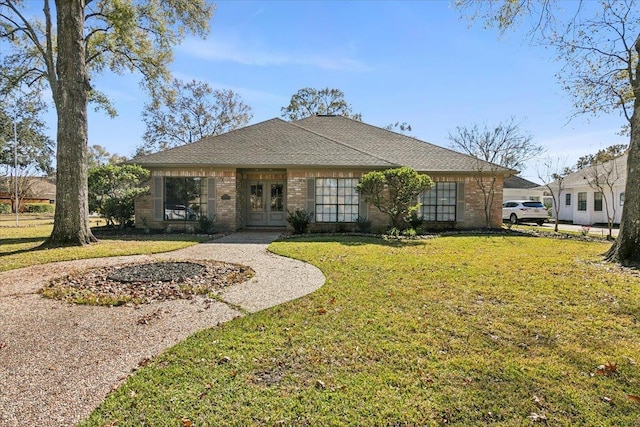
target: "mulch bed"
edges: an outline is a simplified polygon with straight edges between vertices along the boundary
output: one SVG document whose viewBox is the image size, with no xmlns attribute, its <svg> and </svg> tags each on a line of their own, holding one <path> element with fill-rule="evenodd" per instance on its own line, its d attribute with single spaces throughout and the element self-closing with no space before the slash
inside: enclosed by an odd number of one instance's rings
<svg viewBox="0 0 640 427">
<path fill-rule="evenodd" d="M 42 288 L 41 293 L 48 297 L 75 303 L 101 305 L 120 305 L 128 303 L 141 304 L 156 301 L 182 299 L 190 299 L 197 295 L 207 295 L 216 294 L 228 286 L 246 281 L 254 275 L 253 270 L 245 266 L 222 262 L 197 260 L 199 261 L 171 261 L 134 263 L 111 267 L 96 268 L 80 271 L 52 280 Z"/>
</svg>

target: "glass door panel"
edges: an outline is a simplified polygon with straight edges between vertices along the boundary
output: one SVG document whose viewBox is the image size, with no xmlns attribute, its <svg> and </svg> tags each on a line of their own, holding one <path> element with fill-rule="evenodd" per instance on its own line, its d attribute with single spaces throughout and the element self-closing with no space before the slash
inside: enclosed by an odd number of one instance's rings
<svg viewBox="0 0 640 427">
<path fill-rule="evenodd" d="M 284 185 L 275 183 L 271 185 L 271 191 L 270 208 L 271 212 L 284 212 Z"/>
<path fill-rule="evenodd" d="M 250 187 L 249 204 L 249 208 L 251 212 L 261 212 L 264 210 L 263 195 L 263 184 L 260 183 L 256 184 L 251 184 Z"/>
</svg>

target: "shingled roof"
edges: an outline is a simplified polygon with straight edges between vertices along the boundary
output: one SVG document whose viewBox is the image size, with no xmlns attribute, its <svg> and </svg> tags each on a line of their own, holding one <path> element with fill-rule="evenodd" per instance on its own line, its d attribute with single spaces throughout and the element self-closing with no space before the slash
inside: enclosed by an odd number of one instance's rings
<svg viewBox="0 0 640 427">
<path fill-rule="evenodd" d="M 330 167 L 350 167 L 383 168 L 406 166 L 425 172 L 474 172 L 482 169 L 508 174 L 515 171 L 478 160 L 473 157 L 358 121 L 340 116 L 312 116 L 295 122 L 287 122 L 276 118 L 216 136 L 207 137 L 196 142 L 135 159 L 134 162 L 146 167 L 175 166 L 231 166 L 243 168 Z"/>
<path fill-rule="evenodd" d="M 536 188 L 541 185 L 533 182 L 516 175 L 514 175 L 504 179 L 504 183 L 503 187 L 506 189 L 527 189 Z"/>
</svg>

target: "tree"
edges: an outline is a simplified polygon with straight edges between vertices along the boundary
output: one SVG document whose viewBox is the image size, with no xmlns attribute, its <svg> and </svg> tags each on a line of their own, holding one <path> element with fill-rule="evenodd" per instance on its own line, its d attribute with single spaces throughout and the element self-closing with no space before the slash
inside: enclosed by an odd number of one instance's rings
<svg viewBox="0 0 640 427">
<path fill-rule="evenodd" d="M 142 183 L 149 179 L 149 171 L 137 165 L 126 164 L 122 165 L 107 164 L 89 170 L 89 183 L 88 187 L 89 197 L 89 208 L 91 212 L 96 212 L 106 219 L 108 225 L 114 225 L 116 221 L 122 229 L 134 215 L 134 202 L 136 197 L 148 191 L 148 187 L 143 187 Z"/>
<path fill-rule="evenodd" d="M 112 154 L 106 150 L 106 148 L 98 144 L 94 144 L 88 148 L 88 168 L 90 169 L 102 166 L 109 164 L 116 164 L 124 162 L 127 160 L 126 156 L 116 154 Z"/>
<path fill-rule="evenodd" d="M 18 167 L 33 169 L 35 173 L 48 174 L 53 173 L 53 165 L 52 158 L 54 151 L 54 143 L 46 134 L 47 127 L 41 117 L 42 113 L 46 110 L 46 105 L 40 98 L 39 94 L 33 91 L 27 92 L 17 92 L 5 95 L 0 110 L 0 164 L 9 169 L 14 167 L 14 136 L 18 142 L 17 151 Z M 16 134 L 14 134 L 14 122 Z"/>
<path fill-rule="evenodd" d="M 57 116 L 57 192 L 53 231 L 44 246 L 83 245 L 96 241 L 89 228 L 87 169 L 87 103 L 91 100 L 113 113 L 107 97 L 91 87 L 90 74 L 109 70 L 116 73 L 139 71 L 145 85 L 153 97 L 168 77 L 168 65 L 172 59 L 172 48 L 189 32 L 204 36 L 214 6 L 206 0 L 149 0 L 145 1 L 87 0 L 56 0 L 53 9 L 50 0 L 43 0 L 43 16 L 35 19 L 32 3 L 15 0 L 0 0 L 0 41 L 3 53 L 1 69 L 9 74 L 7 79 L 12 85 L 46 83 L 50 89 Z"/>
<path fill-rule="evenodd" d="M 404 134 L 412 131 L 412 126 L 406 122 L 396 122 L 388 125 L 384 127 L 384 129 L 395 132 Z"/>
<path fill-rule="evenodd" d="M 600 150 L 594 154 L 590 154 L 582 156 L 578 159 L 576 163 L 575 170 L 583 169 L 592 165 L 602 164 L 621 156 L 626 152 L 628 148 L 628 144 L 615 144 Z"/>
<path fill-rule="evenodd" d="M 576 114 L 621 112 L 627 123 L 622 127 L 629 132 L 630 138 L 627 162 L 626 196 L 618 237 L 606 255 L 607 260 L 627 265 L 640 265 L 640 203 L 640 141 L 640 14 L 640 9 L 634 0 L 602 0 L 598 3 L 590 2 L 562 3 L 562 7 L 555 7 L 550 0 L 456 0 L 457 6 L 469 13 L 472 19 L 481 18 L 487 25 L 496 27 L 502 32 L 517 26 L 524 20 L 529 27 L 531 36 L 536 42 L 554 48 L 564 65 L 558 77 L 562 85 L 574 98 L 574 107 Z"/>
<path fill-rule="evenodd" d="M 314 115 L 339 115 L 357 120 L 362 120 L 362 115 L 359 113 L 352 113 L 352 107 L 348 104 L 344 98 L 344 93 L 338 89 L 325 88 L 320 90 L 307 87 L 300 90 L 292 96 L 289 105 L 281 108 L 281 116 L 291 121 L 299 120 Z"/>
<path fill-rule="evenodd" d="M 138 148 L 136 155 L 146 154 L 157 151 L 194 142 L 208 136 L 221 134 L 238 128 L 248 123 L 252 117 L 251 107 L 245 104 L 237 93 L 229 89 L 212 89 L 208 83 L 194 80 L 190 82 L 183 82 L 175 78 L 169 89 L 163 90 L 159 99 L 146 105 L 143 115 L 143 119 L 147 126 L 144 136 L 145 143 Z"/>
<path fill-rule="evenodd" d="M 479 128 L 477 124 L 470 127 L 457 127 L 455 133 L 450 133 L 448 138 L 453 149 L 460 151 L 478 159 L 476 173 L 474 179 L 483 196 L 483 210 L 487 228 L 491 228 L 493 216 L 493 208 L 495 201 L 496 184 L 499 176 L 504 175 L 504 168 L 513 169 L 522 168 L 527 160 L 532 159 L 543 151 L 543 147 L 533 144 L 531 136 L 523 132 L 512 116 L 508 121 L 489 128 L 485 125 L 483 129 Z"/>
<path fill-rule="evenodd" d="M 617 210 L 617 206 L 614 187 L 620 180 L 621 174 L 618 168 L 618 163 L 613 159 L 602 162 L 596 162 L 589 167 L 585 169 L 586 175 L 586 179 L 590 187 L 599 193 L 602 197 L 603 207 L 607 217 L 608 232 L 608 240 L 613 239 L 612 231 L 613 227 L 613 222 L 615 218 Z"/>
<path fill-rule="evenodd" d="M 46 110 L 46 105 L 42 101 L 38 93 L 34 91 L 14 91 L 4 94 L 2 106 L 0 108 L 0 176 L 9 177 L 6 181 L 7 191 L 11 196 L 14 213 L 19 211 L 23 199 L 32 195 L 32 188 L 37 175 L 49 175 L 53 172 L 52 159 L 54 148 L 54 142 L 45 134 L 46 126 L 41 117 L 42 112 Z"/>
<path fill-rule="evenodd" d="M 573 172 L 569 168 L 560 165 L 560 162 L 549 157 L 543 161 L 543 169 L 538 169 L 538 177 L 544 184 L 548 191 L 551 195 L 553 200 L 554 220 L 554 231 L 558 233 L 559 218 L 559 214 L 561 203 L 561 197 L 565 189 L 564 184 L 564 180 L 565 176 Z"/>
<path fill-rule="evenodd" d="M 389 216 L 393 227 L 399 230 L 405 229 L 410 220 L 412 213 L 417 211 L 420 205 L 417 201 L 419 194 L 433 187 L 433 182 L 428 175 L 420 174 L 409 166 L 381 171 L 373 171 L 364 175 L 357 186 L 358 193 L 363 197 L 365 201 L 371 203 L 381 211 Z"/>
</svg>

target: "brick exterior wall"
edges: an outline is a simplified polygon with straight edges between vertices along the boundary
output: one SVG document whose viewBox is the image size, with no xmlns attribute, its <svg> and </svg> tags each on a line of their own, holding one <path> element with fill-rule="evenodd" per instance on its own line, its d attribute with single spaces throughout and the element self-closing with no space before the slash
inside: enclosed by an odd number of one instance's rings
<svg viewBox="0 0 640 427">
<path fill-rule="evenodd" d="M 293 169 L 277 171 L 239 171 L 234 168 L 226 169 L 188 168 L 190 169 L 165 169 L 152 171 L 151 184 L 156 177 L 192 177 L 215 178 L 216 228 L 220 230 L 234 230 L 246 227 L 247 203 L 247 182 L 263 180 L 268 181 L 286 181 L 286 210 L 293 211 L 300 209 L 308 210 L 307 202 L 315 198 L 315 194 L 308 195 L 307 183 L 309 178 L 360 178 L 369 170 L 311 169 Z M 442 173 L 429 175 L 436 182 L 456 182 L 464 184 L 464 199 L 458 207 L 464 206 L 464 220 L 454 223 L 455 228 L 468 229 L 486 227 L 484 208 L 484 197 L 476 177 L 469 175 L 458 175 Z M 175 229 L 194 227 L 194 223 L 182 221 L 159 221 L 154 219 L 154 187 L 149 193 L 136 199 L 136 227 L 146 227 L 153 229 L 165 229 L 169 226 Z M 491 228 L 501 228 L 501 211 L 503 178 L 498 176 L 494 186 L 495 191 L 491 222 Z M 367 204 L 366 210 L 359 215 L 371 219 L 374 230 L 384 231 L 390 223 L 389 218 L 375 207 Z M 336 224 L 314 223 L 312 229 L 319 230 L 326 229 L 330 230 L 335 229 Z M 480 181 L 486 186 L 492 180 L 488 177 Z M 206 183 L 202 197 L 206 200 L 208 196 Z"/>
</svg>

